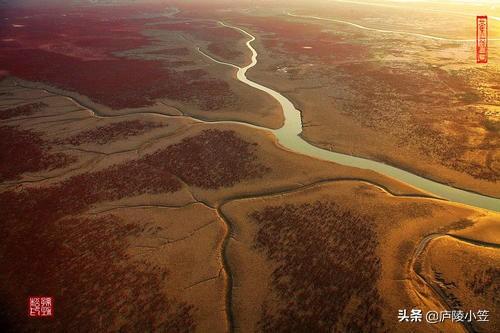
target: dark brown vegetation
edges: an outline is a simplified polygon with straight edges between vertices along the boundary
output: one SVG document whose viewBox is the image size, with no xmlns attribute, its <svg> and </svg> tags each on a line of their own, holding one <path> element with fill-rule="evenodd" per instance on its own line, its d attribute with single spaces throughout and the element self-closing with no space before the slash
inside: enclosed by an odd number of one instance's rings
<svg viewBox="0 0 500 333">
<path fill-rule="evenodd" d="M 6 234 L 12 225 L 30 223 L 39 224 L 48 223 L 70 214 L 79 214 L 93 204 L 146 194 L 172 193 L 181 189 L 181 183 L 173 174 L 183 179 L 187 184 L 212 189 L 233 185 L 239 181 L 261 176 L 268 169 L 255 162 L 254 146 L 236 136 L 233 131 L 206 130 L 200 134 L 139 159 L 117 164 L 96 172 L 75 175 L 59 183 L 45 187 L 36 187 L 26 188 L 19 191 L 8 191 L 0 193 L 0 207 Z"/>
<path fill-rule="evenodd" d="M 475 272 L 473 276 L 467 281 L 467 285 L 473 292 L 477 296 L 484 296 L 491 293 L 492 298 L 497 306 L 500 306 L 500 298 L 497 296 L 500 295 L 500 268 L 494 267 L 489 267 L 487 268 L 483 268 Z"/>
<path fill-rule="evenodd" d="M 150 331 L 185 332 L 193 330 L 195 325 L 191 316 L 192 306 L 175 300 L 162 292 L 162 288 L 168 280 L 168 270 L 133 261 L 125 254 L 129 238 L 137 237 L 141 228 L 111 216 L 97 219 L 82 219 L 74 217 L 97 203 L 145 194 L 169 193 L 181 190 L 182 183 L 172 174 L 175 173 L 190 185 L 214 189 L 224 186 L 230 186 L 241 180 L 260 176 L 268 169 L 256 162 L 255 145 L 242 140 L 232 131 L 206 130 L 199 134 L 139 159 L 117 164 L 96 172 L 80 174 L 46 187 L 33 187 L 0 192 L 0 210 L 3 214 L 0 229 L 3 240 L 0 245 L 0 298 L 0 318 L 10 318 L 15 331 L 28 331 L 40 325 L 48 331 L 91 331 L 97 327 L 102 331 L 115 331 L 117 327 L 127 331 Z M 25 323 L 27 295 L 52 295 L 56 297 L 56 320 Z"/>
<path fill-rule="evenodd" d="M 154 194 L 175 192 L 181 189 L 181 183 L 175 176 L 182 178 L 187 184 L 209 189 L 215 189 L 226 186 L 231 186 L 240 181 L 260 176 L 269 169 L 255 161 L 254 145 L 243 140 L 230 131 L 207 130 L 195 136 L 187 138 L 180 142 L 136 160 L 129 161 L 94 172 L 75 175 L 59 183 L 42 188 L 34 187 L 0 193 L 0 207 L 4 217 L 5 225 L 16 222 L 43 223 L 61 218 L 67 215 L 80 213 L 95 203 L 118 200 L 143 194 Z"/>
<path fill-rule="evenodd" d="M 442 93 L 450 90 L 449 85 L 453 84 L 455 91 L 451 96 L 461 93 L 469 95 L 478 90 L 462 77 L 453 75 L 441 69 L 417 68 L 391 68 L 384 65 L 369 63 L 339 64 L 336 69 L 340 75 L 337 81 L 350 93 L 348 97 L 336 102 L 336 106 L 363 126 L 392 136 L 397 146 L 415 149 L 430 161 L 436 161 L 450 169 L 467 174 L 477 179 L 493 182 L 500 180 L 495 153 L 499 146 L 498 140 L 494 130 L 485 125 L 490 123 L 482 113 L 475 109 L 465 109 L 467 104 L 453 98 L 444 98 Z M 482 127 L 486 129 L 485 134 L 482 138 L 471 132 L 470 128 Z M 440 80 L 431 79 L 438 76 Z"/>
<path fill-rule="evenodd" d="M 137 120 L 133 120 L 129 121 L 125 121 L 116 123 L 113 123 L 82 132 L 70 137 L 60 140 L 56 140 L 56 143 L 61 144 L 81 145 L 87 143 L 94 143 L 102 145 L 113 141 L 143 134 L 153 129 L 164 126 L 168 126 L 157 123 Z"/>
<path fill-rule="evenodd" d="M 461 301 L 455 294 L 457 290 L 457 283 L 450 281 L 445 280 L 442 273 L 435 271 L 434 274 L 434 279 L 436 282 L 437 288 L 439 288 L 442 294 L 452 309 L 457 310 L 463 310 L 463 305 Z"/>
<path fill-rule="evenodd" d="M 439 160 L 444 165 L 454 170 L 468 174 L 475 178 L 492 182 L 497 182 L 500 178 L 498 167 L 494 165 L 495 153 L 499 146 L 495 135 L 487 135 L 479 145 L 470 145 L 465 129 L 459 130 L 457 134 L 444 133 L 438 130 L 433 129 L 426 125 L 415 125 L 410 126 L 409 137 L 420 138 L 420 143 L 413 142 L 411 143 L 417 145 L 419 150 L 428 157 Z M 469 154 L 474 154 L 479 157 L 474 159 L 468 158 Z"/>
<path fill-rule="evenodd" d="M 147 193 L 152 194 L 178 191 L 181 187 L 180 182 L 167 171 L 158 169 L 144 161 L 131 161 L 122 164 L 116 165 L 100 171 L 76 175 L 57 184 L 42 188 L 28 188 L 17 191 L 7 191 L 0 194 L 0 207 L 2 211 L 4 232 L 9 235 L 8 227 L 18 224 L 40 224 L 49 223 L 67 215 L 81 213 L 91 205 L 100 202 L 110 201 Z"/>
<path fill-rule="evenodd" d="M 74 158 L 62 153 L 50 153 L 51 148 L 39 133 L 28 130 L 23 130 L 16 127 L 8 126 L 0 126 L 0 181 L 19 179 L 20 175 L 27 172 L 36 172 L 44 170 L 50 170 L 62 168 L 77 160 Z"/>
<path fill-rule="evenodd" d="M 384 325 L 381 316 L 381 301 L 376 285 L 380 276 L 381 262 L 375 251 L 378 243 L 372 220 L 334 202 L 318 202 L 296 205 L 271 206 L 251 214 L 259 228 L 254 240 L 256 248 L 266 253 L 267 257 L 277 264 L 272 276 L 272 288 L 278 299 L 277 309 L 273 301 L 264 303 L 259 327 L 264 332 L 373 332 L 381 329 Z"/>
<path fill-rule="evenodd" d="M 470 219 L 466 218 L 462 218 L 444 227 L 441 227 L 439 230 L 440 233 L 447 233 L 451 230 L 461 230 L 465 229 L 474 225 L 474 222 Z"/>
<path fill-rule="evenodd" d="M 495 261 L 494 257 L 484 257 L 485 261 L 480 261 L 472 264 L 466 254 L 459 271 L 453 275 L 450 275 L 446 266 L 441 266 L 440 271 L 434 270 L 432 282 L 439 290 L 442 296 L 453 310 L 471 311 L 484 310 L 489 311 L 488 321 L 484 322 L 475 320 L 466 324 L 472 332 L 496 332 L 495 328 L 498 323 L 498 316 L 494 313 L 496 308 L 500 305 L 500 301 L 498 297 L 500 290 L 500 269 L 494 265 Z M 449 265 L 449 253 L 445 253 L 442 258 L 445 265 Z M 470 253 L 477 259 L 476 253 Z M 442 252 L 436 252 L 439 257 Z"/>
<path fill-rule="evenodd" d="M 299 103 L 303 104 L 304 120 L 315 125 L 304 128 L 304 137 L 327 149 L 337 146 L 341 151 L 367 156 L 417 172 L 427 177 L 438 177 L 444 182 L 452 182 L 459 187 L 468 188 L 482 193 L 485 189 L 496 196 L 495 185 L 500 179 L 498 157 L 499 143 L 493 108 L 498 107 L 497 72 L 462 64 L 463 59 L 453 57 L 444 61 L 440 56 L 442 49 L 454 54 L 458 49 L 456 44 L 442 44 L 439 49 L 424 40 L 410 43 L 407 49 L 400 47 L 405 38 L 368 34 L 359 29 L 331 22 L 270 15 L 258 17 L 247 15 L 233 19 L 235 23 L 256 33 L 261 41 L 261 60 L 254 77 L 274 86 L 285 80 Z M 380 140 L 365 140 L 369 134 L 352 141 L 349 133 L 341 130 L 352 126 L 380 136 Z M 338 131 L 330 130 L 332 122 L 339 123 Z M 326 17 L 320 9 L 310 15 Z M 412 163 L 411 156 L 422 156 L 426 157 Z M 314 101 L 314 97 L 321 93 L 325 100 Z M 330 17 L 338 17 L 339 11 L 332 11 Z M 345 17 L 357 16 L 353 13 L 344 12 Z M 369 12 L 359 10 L 361 18 Z M 458 66 L 440 66 L 450 64 L 450 59 Z M 269 76 L 269 71 L 278 71 L 277 75 Z M 378 12 L 376 17 L 391 15 Z M 379 144 L 389 146 L 381 150 Z M 388 153 L 396 148 L 399 153 Z"/>
<path fill-rule="evenodd" d="M 19 106 L 12 108 L 5 109 L 0 111 L 0 119 L 8 119 L 16 117 L 24 116 L 28 116 L 33 114 L 39 111 L 48 106 L 48 105 L 42 102 L 38 102 L 36 103 L 32 103 Z"/>
<path fill-rule="evenodd" d="M 184 180 L 187 184 L 209 189 L 214 189 L 231 186 L 243 180 L 248 179 L 258 178 L 271 170 L 258 162 L 255 153 L 257 144 L 246 142 L 236 135 L 234 131 L 206 130 L 197 136 L 186 138 L 181 142 L 149 156 L 148 160 L 155 164 L 159 162 L 166 168 Z"/>
<path fill-rule="evenodd" d="M 31 187 L 16 191 L 7 191 L 0 193 L 0 210 L 3 216 L 4 235 L 9 234 L 10 227 L 19 224 L 40 224 L 49 223 L 68 215 L 81 213 L 94 204 L 101 202 L 112 201 L 144 194 L 172 193 L 181 189 L 182 185 L 176 176 L 182 178 L 187 184 L 212 189 L 233 185 L 239 181 L 260 176 L 268 169 L 255 162 L 256 157 L 253 153 L 254 146 L 238 137 L 231 131 L 206 130 L 200 134 L 186 139 L 179 143 L 138 159 L 111 166 L 105 169 L 94 172 L 75 175 L 59 183 L 44 187 Z"/>
<path fill-rule="evenodd" d="M 111 331 L 138 332 L 152 331 L 165 332 L 190 332 L 196 327 L 192 316 L 193 306 L 177 300 L 164 293 L 164 286 L 168 284 L 169 272 L 165 267 L 155 267 L 144 262 L 132 260 L 126 252 L 129 245 L 129 240 L 140 235 L 142 227 L 132 222 L 126 222 L 112 215 L 108 215 L 100 218 L 71 218 L 47 221 L 43 223 L 27 223 L 11 225 L 10 236 L 7 242 L 2 242 L 0 260 L 2 269 L 0 274 L 3 287 L 0 291 L 2 299 L 1 317 L 10 319 L 11 330 L 19 332 L 32 331 L 50 331 L 107 332 Z M 26 301 L 29 295 L 50 295 L 55 297 L 55 318 L 50 320 L 31 320 L 27 318 Z"/>
<path fill-rule="evenodd" d="M 133 315 L 122 309 L 134 309 L 135 304 L 122 304 L 123 300 L 132 300 L 144 307 L 143 302 L 154 301 L 151 303 L 159 305 L 157 296 L 144 298 L 141 287 L 142 283 L 154 285 L 161 282 L 152 277 L 121 265 L 119 256 L 121 240 L 114 244 L 111 235 L 130 232 L 127 228 L 115 230 L 112 224 L 107 226 L 108 221 L 102 221 L 95 225 L 85 226 L 86 222 L 65 221 L 57 222 L 62 218 L 80 213 L 96 202 L 115 200 L 125 197 L 146 193 L 175 192 L 182 186 L 172 175 L 157 169 L 145 163 L 132 161 L 97 172 L 78 175 L 55 185 L 44 188 L 30 188 L 17 191 L 8 191 L 0 193 L 0 209 L 2 213 L 0 232 L 3 236 L 0 249 L 2 287 L 0 292 L 6 301 L 3 317 L 25 319 L 26 299 L 23 294 L 49 292 L 65 301 L 61 309 L 68 310 L 67 314 L 58 315 L 58 321 L 47 325 L 62 325 L 61 328 L 69 328 L 72 323 L 86 327 L 104 327 L 115 324 L 115 319 L 123 310 L 125 315 Z M 81 311 L 93 313 L 90 317 L 91 322 L 85 324 L 86 317 L 76 318 L 75 310 L 65 309 L 72 306 L 72 302 L 81 305 L 93 305 L 94 309 L 77 308 Z M 120 298 L 121 293 L 131 291 L 131 286 L 140 293 Z M 70 299 L 63 296 L 66 292 L 74 298 Z M 146 321 L 138 320 L 139 325 L 146 325 Z M 86 242 L 73 244 L 80 238 Z M 117 258 L 110 258 L 115 252 L 119 253 Z M 78 237 L 70 233 L 82 232 Z M 133 281 L 142 281 L 138 287 Z M 44 281 L 54 279 L 50 285 Z M 116 313 L 109 312 L 108 309 L 115 309 Z M 153 311 L 151 315 L 155 316 L 159 313 Z M 114 287 L 126 288 L 121 291 Z M 104 238 L 88 239 L 90 237 L 100 237 Z M 18 297 L 22 290 L 22 300 Z M 103 302 L 99 306 L 94 302 Z M 123 284 L 128 284 L 128 290 Z M 22 320 L 18 325 L 23 325 Z"/>
</svg>

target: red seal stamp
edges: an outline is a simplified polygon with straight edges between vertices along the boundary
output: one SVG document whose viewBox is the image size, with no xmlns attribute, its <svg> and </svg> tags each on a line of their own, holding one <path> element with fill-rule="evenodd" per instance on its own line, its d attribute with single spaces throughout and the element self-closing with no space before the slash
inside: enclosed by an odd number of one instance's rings
<svg viewBox="0 0 500 333">
<path fill-rule="evenodd" d="M 30 296 L 28 300 L 28 317 L 54 317 L 54 297 L 38 296 Z"/>
<path fill-rule="evenodd" d="M 488 21 L 487 16 L 477 16 L 476 19 L 476 63 L 488 63 Z"/>
</svg>

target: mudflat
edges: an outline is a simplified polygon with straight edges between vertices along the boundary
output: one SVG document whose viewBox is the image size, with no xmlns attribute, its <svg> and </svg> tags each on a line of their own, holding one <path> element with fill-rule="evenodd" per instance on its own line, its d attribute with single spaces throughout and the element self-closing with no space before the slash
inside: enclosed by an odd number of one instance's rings
<svg viewBox="0 0 500 333">
<path fill-rule="evenodd" d="M 426 332 L 432 329 L 454 332 L 497 332 L 499 213 L 452 202 L 371 170 L 337 164 L 296 152 L 281 145 L 274 129 L 281 128 L 285 119 L 279 103 L 268 94 L 239 81 L 236 69 L 221 62 L 243 67 L 252 61 L 247 35 L 235 28 L 241 28 L 257 37 L 252 45 L 258 52 L 258 64 L 247 71 L 247 77 L 288 97 L 302 111 L 302 138 L 318 146 L 386 162 L 427 177 L 497 197 L 497 140 L 496 43 L 492 47 L 492 64 L 482 68 L 481 87 L 472 83 L 480 75 L 470 66 L 467 51 L 450 42 L 428 41 L 414 35 L 386 33 L 381 40 L 374 32 L 348 24 L 314 18 L 320 15 L 385 31 L 422 25 L 418 33 L 431 36 L 442 22 L 425 23 L 440 6 L 410 13 L 415 22 L 398 20 L 393 4 L 387 10 L 340 2 L 318 12 L 318 7 L 297 3 L 284 12 L 281 5 L 270 2 L 254 8 L 245 3 L 192 3 L 169 5 L 162 3 L 110 4 L 2 7 L 6 20 L 0 21 L 0 210 L 2 214 L 0 225 L 0 323 L 8 332 L 117 332 Z M 430 311 L 489 310 L 489 321 L 428 323 L 398 321 L 400 309 Z M 31 318 L 27 312 L 28 296 L 54 297 L 53 318 Z M 454 25 L 442 31 L 444 38 L 465 38 L 470 25 Z M 460 64 L 444 65 L 456 57 L 465 57 Z M 437 91 L 444 84 L 456 95 Z M 403 41 L 409 46 L 398 52 Z"/>
<path fill-rule="evenodd" d="M 249 78 L 279 90 L 291 99 L 301 111 L 304 125 L 302 136 L 311 143 L 329 150 L 375 159 L 450 185 L 498 197 L 499 166 L 499 107 L 498 82 L 500 78 L 498 63 L 498 21 L 490 19 L 490 62 L 485 66 L 478 66 L 475 61 L 475 17 L 437 10 L 427 11 L 403 5 L 395 8 L 355 4 L 335 3 L 330 6 L 298 5 L 284 11 L 255 10 L 254 15 L 231 18 L 231 23 L 238 23 L 257 37 L 256 47 L 259 53 L 259 64 L 248 73 Z"/>
</svg>

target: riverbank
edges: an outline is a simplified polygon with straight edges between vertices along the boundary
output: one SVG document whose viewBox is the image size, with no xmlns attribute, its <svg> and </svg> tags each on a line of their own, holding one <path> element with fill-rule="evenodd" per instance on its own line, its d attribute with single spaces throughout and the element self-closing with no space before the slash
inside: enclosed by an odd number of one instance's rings
<svg viewBox="0 0 500 333">
<path fill-rule="evenodd" d="M 234 67 L 237 71 L 237 78 L 242 82 L 256 89 L 260 90 L 269 94 L 281 105 L 285 119 L 283 127 L 274 131 L 279 143 L 286 148 L 299 153 L 321 159 L 349 166 L 372 170 L 406 183 L 434 195 L 451 201 L 486 209 L 500 211 L 500 199 L 490 197 L 476 193 L 470 192 L 449 186 L 415 175 L 407 171 L 382 163 L 349 155 L 333 152 L 313 146 L 304 140 L 300 135 L 302 132 L 302 118 L 301 113 L 288 98 L 276 91 L 270 88 L 248 79 L 245 73 L 257 64 L 258 53 L 252 45 L 255 40 L 254 36 L 241 28 L 232 27 L 250 37 L 246 44 L 252 54 L 251 63 L 244 67 L 240 67 L 233 64 L 217 61 L 220 65 Z M 221 22 L 222 25 L 229 26 L 227 25 Z"/>
</svg>

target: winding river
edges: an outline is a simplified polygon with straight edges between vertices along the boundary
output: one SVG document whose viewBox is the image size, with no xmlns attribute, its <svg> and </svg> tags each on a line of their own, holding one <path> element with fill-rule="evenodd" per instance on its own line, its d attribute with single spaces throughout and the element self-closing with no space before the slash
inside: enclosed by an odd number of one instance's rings
<svg viewBox="0 0 500 333">
<path fill-rule="evenodd" d="M 314 146 L 303 139 L 300 135 L 302 131 L 302 124 L 301 113 L 285 96 L 274 90 L 246 78 L 246 72 L 257 64 L 257 58 L 258 54 L 251 44 L 256 38 L 243 29 L 218 22 L 223 26 L 237 30 L 249 37 L 246 45 L 252 54 L 251 61 L 247 66 L 241 67 L 217 60 L 204 53 L 199 49 L 200 53 L 217 63 L 232 67 L 237 69 L 237 79 L 249 86 L 267 93 L 277 100 L 281 106 L 284 114 L 284 123 L 282 127 L 276 130 L 264 129 L 272 131 L 275 135 L 280 145 L 292 151 L 305 155 L 320 159 L 334 162 L 342 165 L 372 170 L 381 174 L 391 177 L 420 189 L 435 196 L 451 201 L 494 211 L 500 211 L 500 199 L 495 198 L 463 190 L 424 178 L 398 168 L 379 162 L 367 159 L 334 152 Z M 261 128 L 257 126 L 247 125 L 252 127 Z"/>
</svg>

